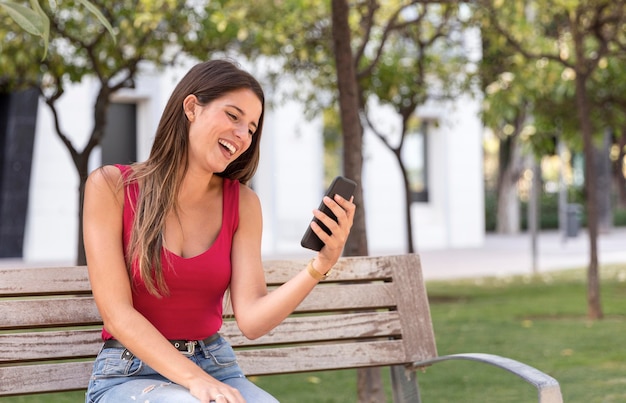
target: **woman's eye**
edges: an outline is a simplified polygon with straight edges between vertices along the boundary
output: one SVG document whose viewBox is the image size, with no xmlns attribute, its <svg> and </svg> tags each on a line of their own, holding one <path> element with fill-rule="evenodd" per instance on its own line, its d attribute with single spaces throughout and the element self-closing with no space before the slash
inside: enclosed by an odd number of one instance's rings
<svg viewBox="0 0 626 403">
<path fill-rule="evenodd" d="M 227 116 L 232 120 L 235 121 L 237 120 L 237 116 L 236 115 L 229 112 L 226 112 Z"/>
</svg>

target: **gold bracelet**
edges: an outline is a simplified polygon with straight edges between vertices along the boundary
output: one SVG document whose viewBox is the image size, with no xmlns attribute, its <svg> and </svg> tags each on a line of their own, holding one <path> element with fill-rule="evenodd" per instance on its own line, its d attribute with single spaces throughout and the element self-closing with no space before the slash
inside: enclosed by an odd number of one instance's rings
<svg viewBox="0 0 626 403">
<path fill-rule="evenodd" d="M 306 268 L 308 272 L 316 281 L 320 281 L 327 278 L 328 274 L 328 273 L 324 274 L 320 273 L 313 267 L 313 263 L 314 259 L 313 257 L 308 263 Z"/>
</svg>

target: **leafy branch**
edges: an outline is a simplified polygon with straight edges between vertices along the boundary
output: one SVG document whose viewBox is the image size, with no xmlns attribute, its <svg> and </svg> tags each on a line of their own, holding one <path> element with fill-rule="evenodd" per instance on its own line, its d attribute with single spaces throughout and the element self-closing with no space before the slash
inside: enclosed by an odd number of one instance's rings
<svg viewBox="0 0 626 403">
<path fill-rule="evenodd" d="M 31 8 L 25 6 L 12 1 L 0 1 L 0 8 L 4 9 L 11 18 L 24 30 L 32 35 L 41 37 L 44 42 L 44 52 L 43 59 L 47 57 L 48 46 L 50 38 L 50 20 L 37 0 L 30 0 Z M 91 13 L 95 16 L 108 31 L 115 42 L 115 33 L 112 26 L 96 6 L 92 4 L 89 0 L 75 0 L 81 4 Z"/>
</svg>

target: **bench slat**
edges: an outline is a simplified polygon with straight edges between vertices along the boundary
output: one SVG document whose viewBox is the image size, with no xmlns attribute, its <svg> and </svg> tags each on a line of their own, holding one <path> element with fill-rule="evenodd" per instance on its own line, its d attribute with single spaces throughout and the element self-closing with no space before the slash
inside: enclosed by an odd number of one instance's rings
<svg viewBox="0 0 626 403">
<path fill-rule="evenodd" d="M 92 297 L 77 297 L 75 298 L 65 298 L 21 300 L 0 300 L 0 330 L 10 329 L 62 326 L 97 324 L 102 322 Z"/>
<path fill-rule="evenodd" d="M 0 317 L 4 318 L 0 324 L 0 330 L 52 326 L 69 326 L 77 324 L 96 324 L 102 322 L 92 297 L 78 297 L 76 298 L 56 298 L 44 300 L 0 300 Z M 371 309 L 395 306 L 394 296 L 395 288 L 391 283 L 378 283 L 376 284 L 354 284 L 349 287 L 338 285 L 331 285 L 317 288 L 301 303 L 296 312 L 303 313 L 330 310 L 348 310 Z M 233 314 L 228 308 L 224 314 Z"/>
<path fill-rule="evenodd" d="M 264 375 L 282 373 L 307 372 L 311 371 L 348 368 L 358 368 L 376 366 L 384 366 L 404 361 L 405 355 L 403 344 L 401 340 L 367 342 L 305 346 L 299 347 L 289 347 L 277 349 L 251 350 L 237 350 L 238 361 L 245 375 Z"/>
<path fill-rule="evenodd" d="M 86 389 L 93 366 L 93 362 L 80 362 L 62 363 L 39 365 L 26 365 L 15 367 L 0 367 L 0 396 L 21 394 L 64 391 Z"/>
<path fill-rule="evenodd" d="M 361 282 L 365 281 L 388 280 L 392 278 L 393 265 L 389 265 L 389 257 L 351 257 L 347 260 L 339 260 L 329 275 L 325 282 L 347 281 L 349 282 L 356 281 Z M 307 266 L 308 260 L 295 259 L 293 260 L 278 260 L 264 261 L 264 266 L 267 284 L 272 285 L 282 284 L 292 278 L 299 272 Z"/>
<path fill-rule="evenodd" d="M 57 360 L 71 358 L 88 357 L 94 357 L 97 353 L 102 345 L 101 330 L 76 330 L 45 332 L 46 333 L 37 332 L 10 334 L 4 334 L 0 335 L 0 363 L 8 363 L 17 361 L 50 360 L 55 359 Z"/>
<path fill-rule="evenodd" d="M 0 278 L 4 279 L 0 285 L 0 293 L 1 297 L 24 295 L 63 294 L 73 294 L 90 293 L 91 290 L 86 266 L 76 266 L 74 267 L 43 267 L 21 268 L 0 268 Z M 391 278 L 392 268 L 387 257 L 354 257 L 347 261 L 339 261 L 329 276 L 328 281 L 362 281 L 387 279 Z M 281 260 L 263 261 L 268 284 L 272 285 L 281 284 L 291 278 L 305 267 L 309 260 L 305 259 L 297 259 L 293 260 Z"/>
<path fill-rule="evenodd" d="M 394 284 L 398 285 L 396 292 L 398 304 L 397 308 L 400 314 L 400 319 L 402 323 L 403 337 L 406 341 L 407 354 L 411 357 L 437 357 L 437 350 L 427 294 L 420 268 L 419 256 L 413 255 L 396 261 L 394 276 Z"/>
<path fill-rule="evenodd" d="M 279 344 L 328 341 L 335 340 L 353 340 L 361 338 L 392 337 L 401 335 L 400 322 L 397 312 L 376 312 L 304 317 L 294 317 L 288 318 L 266 335 L 254 340 L 249 340 L 242 335 L 234 322 L 225 322 L 220 332 L 233 346 L 255 347 Z"/>
<path fill-rule="evenodd" d="M 346 285 L 338 284 L 327 284 L 319 286 L 311 291 L 311 292 L 296 309 L 293 313 L 305 313 L 331 311 L 335 312 L 387 308 L 395 307 L 396 303 L 396 286 L 392 283 L 381 283 L 363 283 Z M 224 310 L 225 316 L 233 316 L 232 306 L 227 306 Z"/>
<path fill-rule="evenodd" d="M 78 266 L 74 267 L 48 267 L 26 268 L 6 268 L 0 269 L 0 276 L 3 280 L 0 284 L 0 296 L 36 295 L 60 293 L 63 294 L 72 294 L 91 293 L 91 290 L 86 266 Z"/>
</svg>

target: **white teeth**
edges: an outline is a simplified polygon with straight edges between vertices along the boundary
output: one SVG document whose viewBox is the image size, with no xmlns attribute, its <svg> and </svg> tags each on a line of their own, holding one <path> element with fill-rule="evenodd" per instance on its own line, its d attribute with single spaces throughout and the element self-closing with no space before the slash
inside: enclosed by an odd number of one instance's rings
<svg viewBox="0 0 626 403">
<path fill-rule="evenodd" d="M 229 150 L 230 154 L 233 155 L 236 151 L 236 149 L 232 144 L 220 139 L 218 142 Z"/>
</svg>

